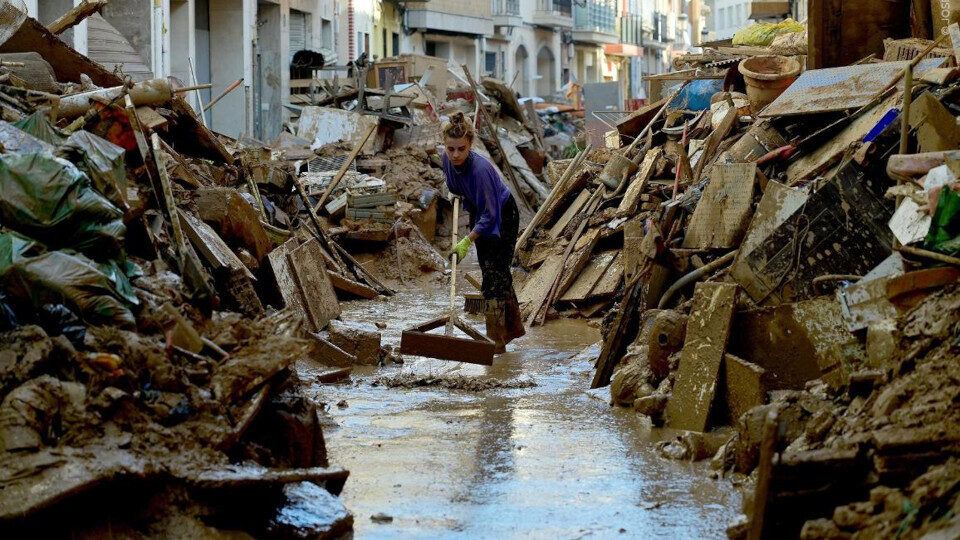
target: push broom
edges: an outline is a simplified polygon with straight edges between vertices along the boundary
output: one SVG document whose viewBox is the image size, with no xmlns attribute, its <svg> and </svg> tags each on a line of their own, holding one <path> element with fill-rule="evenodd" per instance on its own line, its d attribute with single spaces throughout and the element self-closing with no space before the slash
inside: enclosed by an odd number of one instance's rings
<svg viewBox="0 0 960 540">
<path fill-rule="evenodd" d="M 402 354 L 421 356 L 444 360 L 457 361 L 491 366 L 496 346 L 492 340 L 461 320 L 457 311 L 456 295 L 457 255 L 452 252 L 451 257 L 450 292 L 450 302 L 449 311 L 447 315 L 413 327 L 402 332 L 400 350 Z M 453 203 L 452 246 L 457 242 L 460 199 L 455 197 Z M 467 337 L 454 336 L 454 328 L 461 330 Z M 442 326 L 445 328 L 444 334 L 429 332 Z"/>
</svg>

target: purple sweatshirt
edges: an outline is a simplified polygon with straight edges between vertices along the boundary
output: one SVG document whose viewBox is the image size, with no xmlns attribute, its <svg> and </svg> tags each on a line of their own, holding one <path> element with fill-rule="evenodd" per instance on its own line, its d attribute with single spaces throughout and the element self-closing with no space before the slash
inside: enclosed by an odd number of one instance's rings
<svg viewBox="0 0 960 540">
<path fill-rule="evenodd" d="M 500 237 L 501 209 L 511 194 L 499 175 L 498 171 L 489 160 L 471 151 L 463 166 L 455 167 L 445 153 L 441 158 L 448 188 L 453 194 L 461 196 L 467 209 L 475 220 L 473 231 L 482 237 Z"/>
</svg>

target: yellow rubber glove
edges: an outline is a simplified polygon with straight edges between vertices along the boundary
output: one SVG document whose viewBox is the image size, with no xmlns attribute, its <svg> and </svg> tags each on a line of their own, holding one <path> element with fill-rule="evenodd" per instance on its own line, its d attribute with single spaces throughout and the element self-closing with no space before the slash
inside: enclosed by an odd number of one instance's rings
<svg viewBox="0 0 960 540">
<path fill-rule="evenodd" d="M 459 241 L 452 249 L 452 253 L 456 254 L 458 262 L 463 260 L 467 255 L 469 248 L 472 244 L 472 241 L 468 235 Z"/>
</svg>

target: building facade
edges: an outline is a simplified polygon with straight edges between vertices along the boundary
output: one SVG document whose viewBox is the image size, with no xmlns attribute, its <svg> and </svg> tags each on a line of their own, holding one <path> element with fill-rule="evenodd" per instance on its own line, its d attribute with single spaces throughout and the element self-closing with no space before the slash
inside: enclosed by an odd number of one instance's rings
<svg viewBox="0 0 960 540">
<path fill-rule="evenodd" d="M 274 140 L 290 116 L 290 64 L 295 52 L 306 49 L 321 52 L 329 65 L 342 65 L 366 53 L 371 61 L 406 53 L 434 56 L 456 65 L 466 65 L 474 75 L 491 75 L 503 80 L 523 96 L 538 96 L 548 100 L 563 99 L 565 85 L 621 81 L 625 102 L 648 98 L 642 76 L 666 72 L 674 55 L 691 47 L 698 32 L 690 23 L 700 18 L 697 0 L 296 0 L 110 0 L 100 16 L 94 16 L 60 36 L 76 48 L 111 69 L 117 66 L 136 80 L 171 75 L 186 84 L 210 82 L 214 88 L 187 97 L 197 110 L 240 78 L 243 82 L 205 115 L 211 128 L 231 137 L 250 136 L 266 141 Z M 46 24 L 83 0 L 25 0 L 30 14 Z M 712 22 L 717 12 L 709 9 L 705 21 Z"/>
</svg>

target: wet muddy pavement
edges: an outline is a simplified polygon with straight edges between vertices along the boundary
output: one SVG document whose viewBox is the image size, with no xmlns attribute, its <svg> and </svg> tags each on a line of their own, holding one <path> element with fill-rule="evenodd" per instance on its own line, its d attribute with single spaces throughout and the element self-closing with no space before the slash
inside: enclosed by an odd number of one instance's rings
<svg viewBox="0 0 960 540">
<path fill-rule="evenodd" d="M 648 427 L 638 414 L 607 406 L 608 391 L 587 393 L 600 332 L 581 321 L 561 320 L 529 331 L 489 368 L 406 356 L 402 365 L 355 370 L 350 383 L 311 387 L 310 395 L 325 403 L 335 424 L 324 429 L 331 464 L 351 470 L 342 500 L 354 514 L 357 538 L 436 538 L 440 537 L 499 538 L 720 537 L 740 505 L 739 494 L 725 481 L 709 480 L 705 464 L 669 461 L 658 456 L 651 442 L 671 435 Z M 402 329 L 444 313 L 449 292 L 440 284 L 423 289 L 402 291 L 386 301 L 344 303 L 344 319 L 385 323 L 384 342 L 398 345 Z M 482 319 L 466 316 L 475 327 L 483 329 Z M 489 388 L 480 391 L 459 389 L 481 385 Z M 308 381 L 312 368 L 300 367 Z"/>
</svg>

